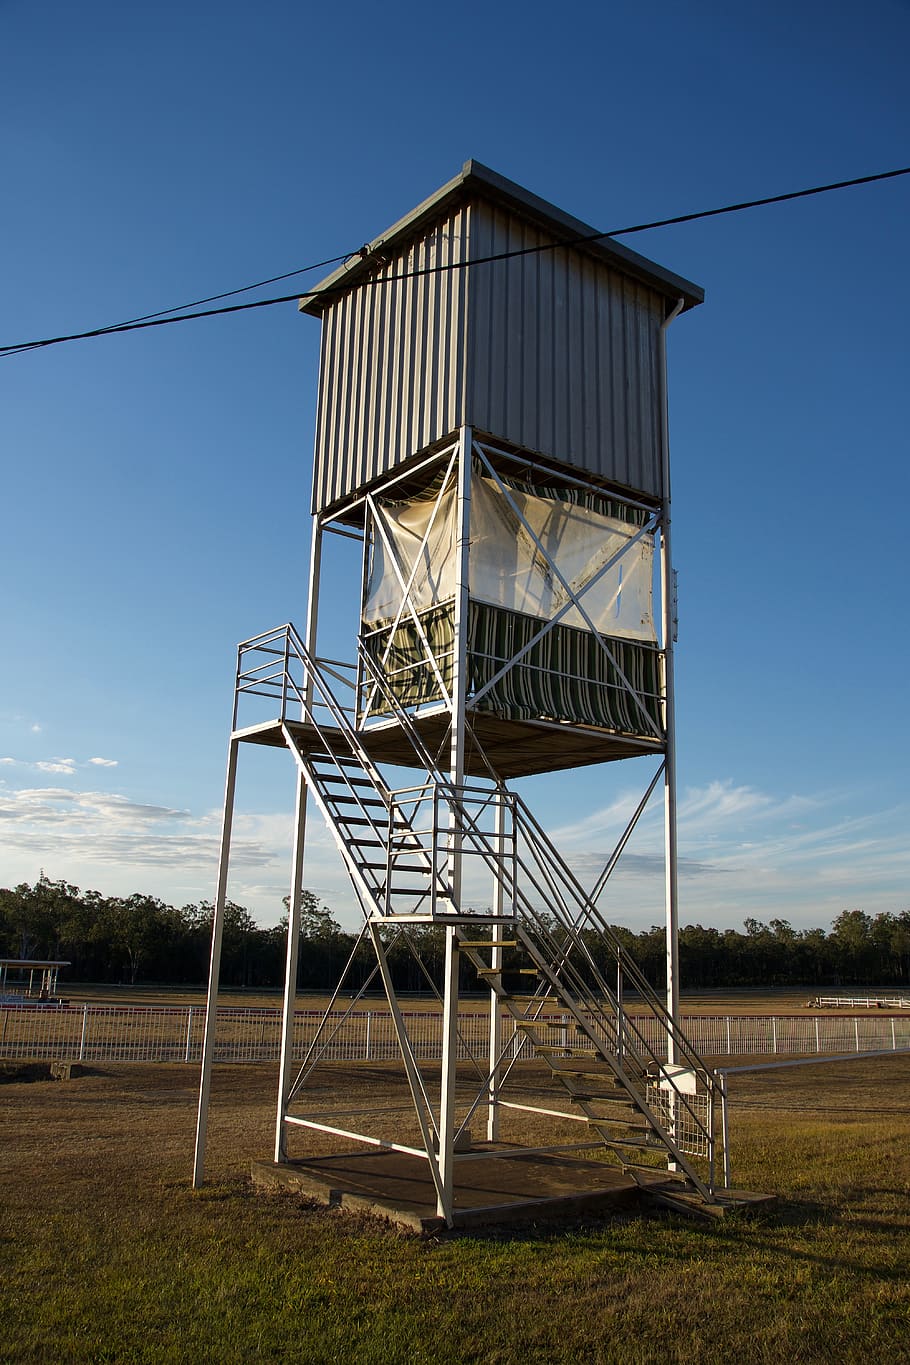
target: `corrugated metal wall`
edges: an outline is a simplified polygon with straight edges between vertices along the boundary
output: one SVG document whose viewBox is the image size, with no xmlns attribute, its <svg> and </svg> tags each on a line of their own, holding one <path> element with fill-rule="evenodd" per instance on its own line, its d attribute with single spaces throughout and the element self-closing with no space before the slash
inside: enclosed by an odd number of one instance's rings
<svg viewBox="0 0 910 1365">
<path fill-rule="evenodd" d="M 470 274 L 466 418 L 477 428 L 637 490 L 660 497 L 661 485 L 658 331 L 666 311 L 663 297 L 578 251 L 558 248 L 477 267 Z M 470 230 L 471 258 L 546 244 L 554 239 L 490 203 L 472 205 Z"/>
<path fill-rule="evenodd" d="M 465 260 L 467 240 L 467 212 L 458 208 L 417 243 L 391 259 L 378 278 L 389 282 L 356 288 L 333 304 L 323 316 L 323 325 L 313 504 L 318 512 L 389 471 L 462 424 L 467 280 L 465 270 L 445 270 L 395 282 L 394 276 Z"/>
<path fill-rule="evenodd" d="M 658 333 L 667 303 L 662 296 L 583 253 L 562 247 L 472 268 L 470 272 L 447 269 L 397 281 L 394 276 L 462 261 L 483 256 L 548 243 L 553 239 L 501 207 L 479 200 L 454 210 L 381 270 L 378 284 L 353 288 L 324 312 L 313 502 L 314 511 L 324 511 L 468 422 L 481 431 L 659 499 L 661 495 Z"/>
</svg>

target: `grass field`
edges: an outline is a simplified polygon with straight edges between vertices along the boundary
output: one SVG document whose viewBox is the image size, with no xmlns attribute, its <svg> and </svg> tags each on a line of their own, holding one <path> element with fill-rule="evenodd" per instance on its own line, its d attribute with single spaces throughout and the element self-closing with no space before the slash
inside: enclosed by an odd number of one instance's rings
<svg viewBox="0 0 910 1365">
<path fill-rule="evenodd" d="M 247 1177 L 250 1158 L 270 1155 L 276 1075 L 269 1066 L 216 1068 L 209 1142 L 209 1185 L 195 1194 L 189 1186 L 195 1107 L 196 1070 L 177 1065 L 103 1067 L 70 1082 L 7 1080 L 0 1088 L 3 1134 L 0 1176 L 0 1358 L 4 1361 L 187 1361 L 528 1362 L 901 1361 L 910 1359 L 910 1057 L 895 1057 L 732 1078 L 734 1183 L 782 1196 L 774 1212 L 702 1226 L 675 1216 L 641 1216 L 424 1241 L 384 1225 L 309 1206 L 296 1195 L 254 1193 Z M 331 1084 L 361 1086 L 368 1072 L 338 1067 Z"/>
</svg>

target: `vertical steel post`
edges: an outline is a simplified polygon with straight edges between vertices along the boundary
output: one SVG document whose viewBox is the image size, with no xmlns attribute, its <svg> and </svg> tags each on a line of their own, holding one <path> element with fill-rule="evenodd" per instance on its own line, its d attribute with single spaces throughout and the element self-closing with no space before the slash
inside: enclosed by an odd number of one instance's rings
<svg viewBox="0 0 910 1365">
<path fill-rule="evenodd" d="M 455 590 L 453 631 L 454 641 L 450 743 L 450 777 L 456 802 L 460 801 L 464 776 L 467 663 L 468 578 L 470 533 L 470 499 L 473 432 L 471 427 L 463 426 L 459 436 L 456 506 Z M 437 1211 L 451 1224 L 454 1196 L 455 1097 L 459 970 L 459 953 L 455 925 L 447 925 L 443 1011 L 439 1140 L 439 1164 L 441 1188 Z M 460 911 L 462 890 L 462 833 L 459 812 L 452 807 L 449 828 L 448 870 L 452 913 Z"/>
<path fill-rule="evenodd" d="M 465 716 L 467 681 L 467 658 L 466 641 L 468 610 L 468 583 L 470 532 L 470 492 L 472 429 L 464 426 L 460 431 L 456 483 L 455 591 L 453 609 L 453 638 L 449 774 L 457 803 L 461 799 L 464 776 L 465 734 Z M 448 853 L 448 875 L 452 911 L 460 909 L 462 886 L 462 835 L 460 815 L 454 807 L 449 814 Z"/>
<path fill-rule="evenodd" d="M 617 950 L 616 985 L 617 1009 L 617 1053 L 618 1061 L 622 1064 L 624 1052 L 624 1024 L 622 995 L 623 991 L 623 985 L 621 959 Z"/>
<path fill-rule="evenodd" d="M 664 697 L 663 708 L 666 743 L 664 777 L 665 811 L 665 863 L 667 1010 L 674 1023 L 679 1017 L 679 995 L 676 751 L 675 713 L 674 648 L 676 629 L 676 596 L 671 543 L 671 515 L 666 330 L 685 305 L 681 298 L 661 325 L 659 332 L 659 365 L 662 477 L 661 544 L 662 643 L 664 666 Z M 671 1064 L 678 1060 L 676 1042 L 672 1032 L 667 1030 L 667 1061 Z"/>
<path fill-rule="evenodd" d="M 83 1008 L 83 1015 L 80 1040 L 78 1061 L 82 1062 L 85 1058 L 88 1026 L 89 1008 L 87 1003 Z"/>
<path fill-rule="evenodd" d="M 440 1191 L 436 1211 L 451 1227 L 454 1204 L 454 1172 L 455 1096 L 459 966 L 460 958 L 455 925 L 445 925 L 446 941 L 443 1000 L 442 1066 L 439 1135 L 439 1155 Z"/>
<path fill-rule="evenodd" d="M 302 774 L 298 769 L 295 806 L 295 821 L 288 920 L 288 931 L 280 1045 L 279 1075 L 274 1150 L 276 1163 L 287 1159 L 287 1134 L 284 1120 L 287 1108 L 291 1066 L 293 1062 L 294 1027 L 306 824 L 307 787 Z M 305 643 L 308 651 L 315 657 L 321 568 L 321 557 L 323 533 L 321 519 L 315 518 L 312 529 Z M 304 679 L 304 697 L 301 702 L 301 720 L 305 720 L 312 703 L 313 679 L 306 673 Z M 287 689 L 290 665 L 289 657 L 290 631 L 285 638 L 286 653 L 284 685 Z"/>
<path fill-rule="evenodd" d="M 200 1188 L 204 1179 L 204 1163 L 212 1066 L 214 1054 L 221 952 L 233 813 L 239 742 L 232 737 L 229 744 L 217 886 L 213 917 L 211 953 L 202 1055 L 193 1176 L 193 1188 Z"/>
<path fill-rule="evenodd" d="M 492 912 L 493 916 L 492 935 L 494 945 L 491 950 L 491 968 L 501 973 L 503 958 L 501 941 L 504 936 L 504 926 L 496 921 L 501 919 L 504 913 L 504 886 L 503 882 L 505 849 L 505 811 L 504 794 L 498 790 L 493 793 L 494 839 L 497 860 L 492 893 Z M 488 1060 L 489 1096 L 487 1119 L 487 1141 L 496 1142 L 499 1138 L 500 1111 L 499 1107 L 501 1028 L 499 997 L 491 985 L 489 1004 Z"/>
<path fill-rule="evenodd" d="M 317 517 L 314 521 L 311 541 L 310 570 L 305 637 L 306 648 L 315 659 L 316 651 L 319 602 L 321 579 L 321 560 L 323 537 L 322 520 Z M 305 701 L 301 705 L 301 719 L 305 719 L 307 707 L 312 705 L 313 685 L 312 679 L 306 673 L 305 680 Z"/>
<path fill-rule="evenodd" d="M 467 690 L 467 632 L 469 597 L 470 502 L 473 433 L 471 427 L 465 426 L 460 431 L 456 499 L 455 585 L 453 630 L 454 640 L 449 771 L 456 798 L 460 798 L 464 778 L 466 694 Z M 450 822 L 449 877 L 454 909 L 460 908 L 462 869 L 460 820 L 453 809 Z"/>
<path fill-rule="evenodd" d="M 194 1016 L 195 1012 L 194 1007 L 190 1006 L 187 1013 L 187 1025 L 185 1037 L 184 1059 L 184 1063 L 187 1064 L 191 1061 L 192 1037 Z"/>
<path fill-rule="evenodd" d="M 275 1135 L 275 1162 L 287 1161 L 287 1129 L 284 1121 L 287 1108 L 293 1060 L 294 1027 L 300 930 L 306 819 L 307 791 L 304 776 L 298 771 L 295 814 L 295 829 L 292 856 L 291 890 L 289 904 L 285 983 L 284 989 L 280 1051 L 278 1100 Z"/>
<path fill-rule="evenodd" d="M 728 1107 L 727 1076 L 720 1072 L 718 1077 L 720 1084 L 722 1115 L 723 1169 L 723 1180 L 725 1190 L 730 1188 L 729 1130 L 728 1121 Z"/>
</svg>

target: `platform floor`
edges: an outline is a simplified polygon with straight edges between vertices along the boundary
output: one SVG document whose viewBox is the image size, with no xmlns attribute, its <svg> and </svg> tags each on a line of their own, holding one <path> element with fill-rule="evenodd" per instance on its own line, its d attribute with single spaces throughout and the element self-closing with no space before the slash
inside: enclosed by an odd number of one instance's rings
<svg viewBox="0 0 910 1365">
<path fill-rule="evenodd" d="M 725 1192 L 723 1204 L 709 1211 L 679 1189 L 679 1184 L 657 1168 L 644 1187 L 631 1176 L 604 1163 L 555 1154 L 511 1154 L 508 1145 L 477 1144 L 469 1157 L 456 1161 L 454 1229 L 544 1221 L 570 1221 L 582 1216 L 638 1209 L 644 1201 L 662 1203 L 693 1214 L 721 1214 L 735 1207 L 769 1202 L 769 1197 L 742 1192 Z M 440 1231 L 446 1224 L 437 1216 L 435 1190 L 426 1160 L 403 1153 L 370 1151 L 362 1153 L 316 1157 L 282 1163 L 261 1161 L 252 1163 L 252 1179 L 259 1185 L 295 1189 L 325 1204 L 379 1216 L 424 1234 Z"/>
</svg>

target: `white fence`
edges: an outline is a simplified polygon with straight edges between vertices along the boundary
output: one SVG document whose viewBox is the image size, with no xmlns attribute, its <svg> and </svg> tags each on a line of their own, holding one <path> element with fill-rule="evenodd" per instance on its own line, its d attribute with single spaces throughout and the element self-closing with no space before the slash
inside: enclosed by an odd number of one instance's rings
<svg viewBox="0 0 910 1365">
<path fill-rule="evenodd" d="M 89 1005 L 46 1007 L 16 1005 L 0 1007 L 0 1058 L 122 1062 L 199 1061 L 201 1053 L 205 1013 L 204 1006 L 160 1007 Z M 910 1017 L 808 1015 L 681 1017 L 681 1028 L 703 1057 L 861 1053 L 910 1048 Z M 377 1006 L 332 1014 L 320 1036 L 320 1056 L 332 1061 L 380 1061 L 398 1058 L 398 1047 L 389 1010 Z M 218 1062 L 275 1062 L 279 1054 L 281 1014 L 278 1009 L 219 1008 L 215 1057 Z M 413 1010 L 403 1013 L 417 1058 L 428 1061 L 441 1056 L 441 1017 L 437 1012 Z M 481 1010 L 461 1017 L 460 1057 L 485 1057 L 488 1045 L 487 1017 Z M 305 1009 L 295 1014 L 295 1056 L 302 1057 L 315 1037 L 323 1013 Z M 629 1017 L 654 1049 L 660 1049 L 660 1025 L 653 1019 L 634 1016 Z M 565 1024 L 564 1042 L 569 1041 L 571 1020 L 553 1013 L 548 1018 Z M 511 1025 L 504 1019 L 503 1043 Z"/>
<path fill-rule="evenodd" d="M 821 1008 L 887 1008 L 910 1009 L 910 997 L 902 996 L 833 996 L 829 997 L 818 997 L 812 1003 Z"/>
</svg>

